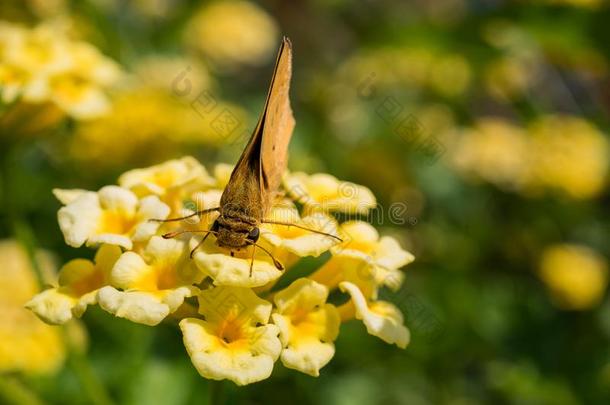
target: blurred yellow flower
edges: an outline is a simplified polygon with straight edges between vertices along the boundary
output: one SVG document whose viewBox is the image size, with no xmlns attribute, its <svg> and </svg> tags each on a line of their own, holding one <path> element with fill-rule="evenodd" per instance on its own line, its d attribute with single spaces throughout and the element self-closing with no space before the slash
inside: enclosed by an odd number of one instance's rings
<svg viewBox="0 0 610 405">
<path fill-rule="evenodd" d="M 274 363 L 281 353 L 281 344 L 278 337 L 279 327 L 269 323 L 272 307 L 271 303 L 257 297 L 250 289 L 235 287 L 217 287 L 201 292 L 199 296 L 199 312 L 205 319 L 185 318 L 180 323 L 185 346 L 197 371 L 204 377 L 216 380 L 228 379 L 239 385 L 243 385 L 262 380 L 270 377 Z"/>
<path fill-rule="evenodd" d="M 39 290 L 35 274 L 26 251 L 16 242 L 12 240 L 2 240 L 0 244 L 0 262 L 3 266 L 0 270 L 0 372 L 53 373 L 62 366 L 65 356 L 65 349 L 62 339 L 60 330 L 45 324 L 24 308 L 24 304 Z"/>
<path fill-rule="evenodd" d="M 563 4 L 578 7 L 595 9 L 603 5 L 605 0 L 538 0 L 538 2 L 545 4 Z"/>
<path fill-rule="evenodd" d="M 215 62 L 225 67 L 230 67 L 241 64 L 259 65 L 263 63 L 272 56 L 277 42 L 278 30 L 276 23 L 266 12 L 254 3 L 238 0 L 216 2 L 206 5 L 192 18 L 188 25 L 185 35 L 186 42 L 192 47 L 200 50 Z"/>
<path fill-rule="evenodd" d="M 585 246 L 566 244 L 549 246 L 543 251 L 539 268 L 539 276 L 547 286 L 556 305 L 562 309 L 573 310 L 584 310 L 592 308 L 599 304 L 603 297 L 608 283 L 608 269 L 606 261 L 599 253 Z"/>
<path fill-rule="evenodd" d="M 525 183 L 529 182 L 529 145 L 524 130 L 504 119 L 488 117 L 478 120 L 473 128 L 463 131 L 452 153 L 453 164 L 463 173 L 471 177 L 482 179 L 507 189 L 518 189 Z"/>
<path fill-rule="evenodd" d="M 445 51 L 413 46 L 406 46 L 402 47 L 389 47 L 370 50 L 356 54 L 341 66 L 337 71 L 338 80 L 346 80 L 350 83 L 359 83 L 368 76 L 373 75 L 374 86 L 383 89 L 388 89 L 398 85 L 413 86 L 429 89 L 444 96 L 451 97 L 458 96 L 464 93 L 470 84 L 472 74 L 470 64 L 462 55 Z M 341 93 L 340 97 L 345 97 L 345 93 Z"/>
<path fill-rule="evenodd" d="M 110 273 L 114 265 L 121 254 L 121 250 L 118 246 L 102 245 L 96 254 L 94 262 L 84 259 L 74 259 L 65 264 L 60 270 L 58 280 L 58 287 L 48 289 L 35 296 L 26 304 L 26 308 L 32 310 L 36 315 L 49 324 L 63 324 L 75 317 L 80 317 L 90 305 L 98 304 L 98 290 L 109 283 Z"/>
<path fill-rule="evenodd" d="M 67 244 L 74 247 L 79 247 L 85 243 L 89 246 L 105 243 L 120 246 L 130 250 L 135 242 L 142 242 L 154 235 L 160 224 L 149 219 L 163 219 L 168 216 L 170 209 L 155 196 L 149 196 L 139 200 L 135 194 L 128 190 L 117 186 L 105 186 L 97 192 L 85 191 L 58 211 L 58 221 Z"/>
<path fill-rule="evenodd" d="M 87 43 L 70 40 L 60 27 L 43 24 L 31 29 L 19 25 L 3 22 L 0 25 L 0 88 L 2 88 L 2 102 L 7 103 L 18 101 L 36 104 L 50 102 L 74 118 L 79 119 L 86 119 L 103 115 L 109 111 L 109 103 L 106 92 L 121 77 L 121 72 L 117 64 L 104 56 L 95 48 Z"/>
<path fill-rule="evenodd" d="M 532 72 L 523 61 L 516 57 L 505 57 L 494 61 L 487 66 L 486 65 L 484 77 L 486 86 L 490 94 L 497 99 L 502 101 L 511 100 L 523 95 L 531 84 L 532 78 Z"/>
<path fill-rule="evenodd" d="M 462 95 L 470 84 L 471 74 L 471 68 L 467 61 L 463 56 L 455 54 L 440 56 L 431 67 L 429 83 L 432 88 L 439 93 L 449 97 Z"/>
<path fill-rule="evenodd" d="M 127 252 L 123 253 L 113 266 L 110 276 L 110 286 L 105 286 L 99 290 L 99 304 L 105 310 L 119 317 L 128 319 L 134 322 L 150 325 L 155 325 L 162 321 L 166 316 L 177 310 L 187 297 L 195 295 L 199 290 L 194 285 L 202 281 L 203 277 L 189 257 L 190 250 L 185 242 L 176 239 L 168 240 L 153 235 L 142 254 Z"/>
<path fill-rule="evenodd" d="M 272 315 L 273 323 L 280 328 L 280 337 L 283 347 L 281 354 L 281 361 L 286 367 L 298 370 L 313 376 L 319 376 L 319 370 L 329 362 L 335 353 L 334 341 L 338 336 L 341 319 L 338 312 L 334 305 L 326 303 L 328 295 L 328 289 L 323 285 L 302 277 L 295 281 L 287 288 L 275 294 L 274 301 L 276 308 Z"/>
<path fill-rule="evenodd" d="M 122 91 L 113 98 L 112 113 L 98 119 L 79 123 L 69 145 L 70 157 L 87 166 L 93 166 L 98 170 L 102 168 L 112 168 L 118 165 L 147 165 L 176 155 L 183 148 L 197 144 L 220 145 L 226 143 L 228 138 L 238 131 L 245 120 L 245 112 L 237 106 L 218 100 L 215 109 L 209 113 L 203 114 L 197 102 L 180 101 L 165 88 L 150 86 L 138 86 Z M 220 114 L 229 111 L 237 124 L 230 134 L 222 131 L 215 126 Z"/>
<path fill-rule="evenodd" d="M 531 149 L 534 155 L 532 172 L 535 177 L 534 181 L 547 187 L 560 190 L 574 198 L 583 199 L 594 197 L 600 193 L 606 184 L 610 158 L 610 144 L 604 135 L 592 124 L 580 118 L 574 117 L 549 115 L 541 118 L 534 122 L 529 128 L 532 139 Z"/>
<path fill-rule="evenodd" d="M 584 199 L 596 197 L 605 188 L 610 162 L 610 144 L 603 134 L 591 123 L 581 118 L 571 116 L 547 115 L 536 120 L 525 129 L 499 118 L 488 118 L 480 119 L 473 128 L 464 130 L 453 148 L 451 159 L 455 167 L 466 176 L 484 180 L 506 189 L 530 195 L 544 191 L 559 191 L 575 199 Z"/>
</svg>

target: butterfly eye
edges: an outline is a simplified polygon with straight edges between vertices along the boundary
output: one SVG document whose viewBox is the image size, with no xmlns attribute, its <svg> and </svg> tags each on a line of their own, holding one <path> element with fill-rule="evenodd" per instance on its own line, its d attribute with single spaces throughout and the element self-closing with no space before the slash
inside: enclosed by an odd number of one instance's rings
<svg viewBox="0 0 610 405">
<path fill-rule="evenodd" d="M 252 229 L 248 235 L 248 239 L 254 242 L 256 242 L 259 238 L 260 234 L 259 229 L 260 228 L 256 227 Z"/>
</svg>

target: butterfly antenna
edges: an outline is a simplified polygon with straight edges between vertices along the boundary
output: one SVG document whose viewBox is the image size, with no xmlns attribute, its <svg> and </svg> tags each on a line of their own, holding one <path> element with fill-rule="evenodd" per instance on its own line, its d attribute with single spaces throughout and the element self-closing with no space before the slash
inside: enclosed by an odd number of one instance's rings
<svg viewBox="0 0 610 405">
<path fill-rule="evenodd" d="M 149 219 L 149 221 L 156 222 L 171 222 L 180 221 L 191 218 L 195 216 L 203 215 L 209 213 L 209 212 L 218 211 L 220 207 L 216 207 L 214 208 L 197 211 L 189 215 L 181 217 L 176 218 L 164 219 Z"/>
<path fill-rule="evenodd" d="M 160 235 L 165 239 L 171 239 L 183 234 L 194 233 L 205 233 L 210 232 L 212 231 L 204 230 L 178 230 L 180 231 L 175 231 L 167 233 Z"/>
<path fill-rule="evenodd" d="M 343 239 L 335 235 L 321 231 L 302 226 L 297 224 L 277 221 L 267 220 L 263 220 L 260 222 L 264 223 L 278 225 L 291 226 L 311 232 L 323 235 L 334 238 L 340 242 L 343 242 Z"/>
</svg>

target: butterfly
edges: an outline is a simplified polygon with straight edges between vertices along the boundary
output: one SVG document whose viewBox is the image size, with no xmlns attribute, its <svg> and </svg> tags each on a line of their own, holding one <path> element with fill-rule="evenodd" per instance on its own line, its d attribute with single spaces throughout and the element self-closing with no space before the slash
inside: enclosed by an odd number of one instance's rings
<svg viewBox="0 0 610 405">
<path fill-rule="evenodd" d="M 201 231 L 206 234 L 191 252 L 191 258 L 210 234 L 215 235 L 218 246 L 229 249 L 231 253 L 253 245 L 250 273 L 251 275 L 255 249 L 259 248 L 269 255 L 277 269 L 283 270 L 283 265 L 265 248 L 257 243 L 260 235 L 260 225 L 264 223 L 297 227 L 311 232 L 329 236 L 341 241 L 337 236 L 291 223 L 265 219 L 278 196 L 283 174 L 287 167 L 288 148 L 295 124 L 289 98 L 289 91 L 292 69 L 292 44 L 288 38 L 284 37 L 280 46 L 265 105 L 254 131 L 232 172 L 230 179 L 221 196 L 219 207 L 198 211 L 186 217 L 158 220 L 162 222 L 177 221 L 218 211 L 219 215 L 209 230 Z M 194 231 L 175 231 L 162 236 L 168 238 Z"/>
</svg>

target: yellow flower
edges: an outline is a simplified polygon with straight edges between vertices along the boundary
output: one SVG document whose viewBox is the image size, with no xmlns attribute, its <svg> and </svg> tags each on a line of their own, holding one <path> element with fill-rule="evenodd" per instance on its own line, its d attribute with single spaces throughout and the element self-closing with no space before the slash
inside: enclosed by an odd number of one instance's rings
<svg viewBox="0 0 610 405">
<path fill-rule="evenodd" d="M 227 67 L 242 64 L 258 65 L 266 61 L 274 53 L 278 31 L 276 23 L 266 12 L 254 3 L 238 0 L 227 2 L 215 2 L 205 6 L 189 22 L 186 34 L 186 42 L 195 48 L 199 49 L 214 61 Z"/>
<path fill-rule="evenodd" d="M 159 223 L 148 220 L 155 218 L 164 220 L 169 214 L 169 207 L 161 202 L 156 196 L 149 196 L 139 200 L 131 191 L 115 186 L 105 186 L 97 192 L 83 192 L 58 211 L 58 221 L 67 244 L 76 248 L 86 242 L 88 246 L 104 243 L 121 246 L 130 250 L 135 242 L 147 241 L 158 229 Z"/>
<path fill-rule="evenodd" d="M 368 298 L 377 294 L 377 286 L 386 285 L 396 290 L 403 282 L 404 276 L 400 268 L 412 262 L 415 258 L 412 254 L 401 248 L 398 242 L 393 237 L 387 236 L 380 237 L 376 229 L 370 224 L 360 221 L 348 221 L 340 225 L 340 234 L 344 241 L 340 244 L 331 248 L 332 258 L 313 274 L 311 278 L 332 288 L 342 281 L 349 281 L 358 285 Z"/>
<path fill-rule="evenodd" d="M 510 100 L 523 95 L 530 86 L 533 78 L 526 62 L 517 57 L 504 57 L 492 62 L 486 67 L 485 74 L 485 84 L 490 94 L 497 99 L 503 101 Z"/>
<path fill-rule="evenodd" d="M 458 169 L 467 176 L 485 180 L 507 189 L 519 190 L 530 181 L 530 147 L 524 130 L 502 118 L 481 118 L 473 128 L 463 132 L 454 150 L 453 157 L 453 162 Z"/>
<path fill-rule="evenodd" d="M 594 197 L 602 191 L 606 183 L 608 170 L 610 163 L 610 144 L 603 134 L 592 124 L 578 117 L 548 115 L 541 118 L 532 124 L 529 130 L 532 136 L 531 150 L 535 152 L 532 171 L 535 177 L 535 181 L 547 187 L 562 190 L 572 197 L 582 199 Z"/>
<path fill-rule="evenodd" d="M 453 150 L 453 162 L 458 169 L 466 175 L 485 180 L 507 189 L 530 195 L 544 191 L 560 190 L 573 198 L 582 199 L 595 197 L 601 192 L 606 184 L 608 171 L 610 164 L 610 144 L 602 133 L 592 124 L 580 118 L 571 116 L 548 115 L 540 118 L 534 122 L 525 130 L 500 118 L 487 118 L 480 120 L 473 129 L 464 131 Z"/>
<path fill-rule="evenodd" d="M 95 256 L 95 263 L 85 259 L 74 259 L 64 265 L 60 271 L 58 279 L 58 287 L 48 289 L 36 295 L 26 304 L 26 308 L 31 310 L 44 321 L 51 324 L 63 324 L 75 317 L 80 317 L 90 305 L 96 304 L 98 300 L 98 290 L 109 283 L 109 277 L 113 266 L 121 254 L 121 250 L 118 246 L 102 245 Z"/>
<path fill-rule="evenodd" d="M 326 174 L 318 174 L 308 175 L 301 172 L 297 172 L 286 175 L 284 181 L 284 186 L 290 196 L 295 200 L 305 206 L 306 211 L 337 211 L 341 212 L 366 214 L 368 211 L 376 206 L 376 199 L 370 190 L 363 186 L 348 182 L 342 182 L 333 176 Z"/>
<path fill-rule="evenodd" d="M 436 91 L 446 96 L 457 96 L 463 93 L 467 88 L 470 82 L 471 76 L 471 70 L 470 66 L 465 58 L 459 55 L 445 55 L 438 57 L 436 61 L 431 65 L 430 78 L 430 86 Z"/>
<path fill-rule="evenodd" d="M 383 301 L 370 301 L 366 299 L 359 287 L 352 283 L 348 282 L 343 282 L 339 284 L 341 290 L 349 293 L 351 297 L 356 319 L 362 320 L 369 334 L 376 336 L 388 343 L 395 344 L 399 347 L 405 349 L 410 340 L 410 333 L 403 323 L 403 317 L 399 309 L 389 302 Z M 349 318 L 351 314 L 351 307 L 344 307 L 339 310 L 345 313 L 342 313 L 344 320 Z"/>
<path fill-rule="evenodd" d="M 116 316 L 128 319 L 134 322 L 150 325 L 155 325 L 162 321 L 165 317 L 178 309 L 183 303 L 185 298 L 196 294 L 199 289 L 193 285 L 199 283 L 204 278 L 190 259 L 188 246 L 185 242 L 175 239 L 167 240 L 155 235 L 149 242 L 142 255 L 131 252 L 126 252 L 122 254 L 112 269 L 110 276 L 110 286 L 106 286 L 100 289 L 98 296 L 99 303 L 102 308 Z"/>
<path fill-rule="evenodd" d="M 272 308 L 272 304 L 258 297 L 249 289 L 233 287 L 217 287 L 201 292 L 199 296 L 199 311 L 204 319 L 185 318 L 180 323 L 185 346 L 194 366 L 203 377 L 216 380 L 228 379 L 241 386 L 268 378 L 271 374 L 274 363 L 281 353 L 281 344 L 278 337 L 279 327 L 268 323 Z"/>
<path fill-rule="evenodd" d="M 215 187 L 223 190 L 228 183 L 233 170 L 235 166 L 227 164 L 221 163 L 216 165 L 215 165 L 213 173 L 215 180 L 216 178 L 216 183 Z"/>
<path fill-rule="evenodd" d="M 17 242 L 10 240 L 0 241 L 0 262 L 2 266 L 0 270 L 0 373 L 18 371 L 30 373 L 52 373 L 62 366 L 65 356 L 65 349 L 62 339 L 60 330 L 45 324 L 23 306 L 34 294 L 39 291 L 35 274 L 26 252 Z M 44 265 L 43 261 L 39 261 L 39 265 Z"/>
<path fill-rule="evenodd" d="M 566 244 L 562 244 L 549 247 L 543 252 L 539 269 L 539 275 L 550 291 L 555 304 L 562 309 L 575 310 L 585 310 L 595 307 L 602 299 L 608 283 L 608 270 L 606 262 L 603 257 L 591 249 L 583 246 Z"/>
<path fill-rule="evenodd" d="M 130 190 L 136 194 L 140 198 L 150 195 L 155 195 L 172 208 L 172 212 L 178 215 L 183 201 L 193 190 L 213 184 L 213 180 L 208 174 L 204 167 L 195 159 L 191 157 L 182 157 L 184 158 L 167 161 L 161 164 L 146 168 L 140 169 L 133 169 L 121 175 L 118 180 L 119 186 Z"/>
<path fill-rule="evenodd" d="M 73 117 L 79 119 L 92 118 L 106 113 L 110 107 L 105 91 L 119 80 L 121 73 L 117 64 L 100 54 L 98 50 L 89 44 L 70 40 L 60 26 L 43 25 L 30 29 L 14 24 L 2 23 L 0 27 L 0 45 L 2 60 L 0 64 L 0 84 L 3 89 L 2 97 L 5 102 L 13 102 L 19 97 L 25 102 L 30 103 L 51 102 Z"/>
<path fill-rule="evenodd" d="M 329 362 L 335 353 L 334 341 L 338 336 L 341 319 L 337 310 L 333 305 L 326 303 L 328 295 L 328 290 L 325 286 L 305 278 L 301 278 L 292 283 L 289 287 L 275 294 L 274 299 L 276 309 L 272 315 L 273 322 L 280 328 L 280 337 L 283 347 L 281 354 L 281 361 L 286 367 L 298 370 L 313 376 L 319 376 L 319 370 Z"/>
</svg>

